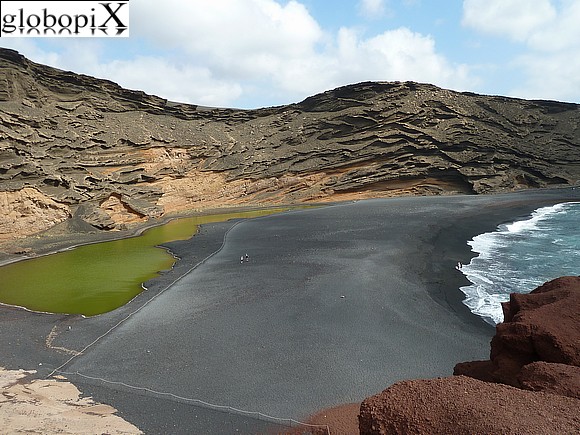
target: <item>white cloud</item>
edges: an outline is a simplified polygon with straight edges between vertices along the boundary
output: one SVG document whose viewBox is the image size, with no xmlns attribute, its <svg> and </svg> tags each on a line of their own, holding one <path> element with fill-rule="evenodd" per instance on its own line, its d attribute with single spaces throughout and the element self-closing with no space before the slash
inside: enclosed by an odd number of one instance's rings
<svg viewBox="0 0 580 435">
<path fill-rule="evenodd" d="M 338 39 L 339 43 L 338 57 L 341 67 L 339 74 L 343 81 L 375 80 L 380 81 L 398 80 L 403 81 L 409 80 L 432 83 L 441 86 L 457 89 L 466 89 L 473 86 L 477 80 L 470 76 L 466 65 L 451 65 L 445 57 L 437 53 L 434 40 L 429 36 L 422 35 L 403 27 L 398 29 L 387 31 L 379 35 L 366 39 L 361 39 L 353 29 L 341 29 Z"/>
<path fill-rule="evenodd" d="M 506 36 L 520 42 L 526 41 L 535 32 L 554 20 L 556 12 L 550 0 L 464 0 L 463 7 L 463 24 L 485 33 L 501 36 Z"/>
<path fill-rule="evenodd" d="M 443 56 L 437 54 L 432 38 L 402 29 L 391 31 L 365 40 L 352 29 L 343 29 L 336 35 L 327 35 L 301 2 L 291 1 L 283 5 L 271 0 L 215 0 L 211 2 L 192 1 L 185 4 L 180 0 L 167 0 L 160 9 L 158 2 L 144 0 L 136 14 L 132 12 L 132 34 L 146 36 L 168 48 L 177 47 L 185 52 L 191 62 L 208 67 L 217 78 L 236 81 L 263 81 L 286 94 L 286 103 L 336 86 L 363 80 L 424 80 L 443 85 L 462 87 L 468 84 L 466 67 L 451 66 Z M 359 4 L 368 12 L 377 13 L 386 11 L 385 0 L 366 0 Z"/>
<path fill-rule="evenodd" d="M 580 2 L 576 0 L 562 0 L 556 3 L 552 0 L 464 0 L 462 24 L 484 33 L 507 37 L 518 42 L 525 43 L 529 48 L 546 51 L 556 51 L 580 45 Z"/>
<path fill-rule="evenodd" d="M 464 0 L 463 14 L 463 24 L 483 33 L 496 35 L 521 43 L 525 51 L 515 57 L 509 66 L 517 69 L 522 75 L 522 80 L 508 93 L 526 98 L 561 99 L 569 101 L 580 101 L 580 79 L 578 73 L 580 67 L 580 2 L 576 0 L 536 0 L 532 1 L 522 0 Z"/>
<path fill-rule="evenodd" d="M 13 38 L 2 38 L 2 47 L 15 50 L 24 55 L 35 62 L 53 66 L 57 66 L 59 57 L 57 52 L 40 49 L 35 43 L 35 39 Z"/>
<path fill-rule="evenodd" d="M 534 99 L 540 99 L 559 100 L 573 102 L 580 102 L 580 76 L 577 71 L 580 71 L 580 57 L 577 50 L 550 54 L 545 54 L 541 56 L 534 54 L 529 54 L 521 56 L 515 61 L 515 65 L 523 69 L 527 72 L 524 80 L 517 87 L 512 90 L 513 94 L 527 98 Z"/>
<path fill-rule="evenodd" d="M 228 74 L 246 77 L 256 74 L 277 73 L 280 64 L 290 60 L 312 55 L 315 45 L 322 40 L 323 32 L 302 4 L 292 0 L 283 6 L 272 0 L 214 0 L 210 2 L 200 1 L 165 0 L 162 8 L 156 0 L 143 0 L 132 16 L 132 34 L 148 38 L 168 48 L 179 48 L 215 69 L 227 70 Z"/>
<path fill-rule="evenodd" d="M 478 83 L 477 79 L 471 76 L 467 65 L 453 65 L 443 56 L 437 53 L 434 40 L 430 37 L 413 32 L 406 28 L 401 28 L 384 32 L 376 36 L 365 38 L 354 28 L 341 28 L 335 38 L 334 44 L 323 52 L 282 64 L 273 80 L 277 88 L 286 90 L 289 95 L 295 96 L 294 101 L 321 91 L 348 84 L 364 81 L 405 81 L 409 80 L 432 83 L 441 86 L 461 90 L 470 89 Z"/>
<path fill-rule="evenodd" d="M 559 52 L 565 50 L 576 49 L 576 58 L 580 52 L 580 2 L 576 0 L 564 0 L 558 5 L 557 14 L 542 27 L 538 29 L 530 35 L 527 42 L 531 48 L 548 52 Z"/>
<path fill-rule="evenodd" d="M 235 100 L 242 94 L 242 88 L 240 84 L 215 79 L 207 68 L 193 67 L 188 65 L 178 66 L 162 58 L 152 57 L 138 57 L 127 61 L 116 61 L 100 66 L 101 76 L 114 77 L 120 83 L 130 83 L 131 88 L 160 96 L 172 101 L 189 103 L 202 105 L 228 107 L 234 105 Z"/>
<path fill-rule="evenodd" d="M 380 17 L 384 15 L 387 9 L 386 0 L 359 0 L 359 10 L 362 15 L 368 18 L 375 18 Z"/>
</svg>

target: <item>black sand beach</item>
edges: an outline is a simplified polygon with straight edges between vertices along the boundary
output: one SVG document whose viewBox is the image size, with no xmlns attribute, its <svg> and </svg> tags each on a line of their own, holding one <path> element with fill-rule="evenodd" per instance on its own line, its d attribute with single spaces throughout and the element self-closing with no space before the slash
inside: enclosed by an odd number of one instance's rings
<svg viewBox="0 0 580 435">
<path fill-rule="evenodd" d="M 32 313 L 9 307 L 0 307 L 0 344 L 2 351 L 0 364 L 8 368 L 37 369 L 40 377 L 59 370 L 87 394 L 118 409 L 122 417 L 149 433 L 253 433 L 283 429 L 271 425 L 274 419 L 241 411 L 254 411 L 268 416 L 304 420 L 320 409 L 344 403 L 357 402 L 401 379 L 448 376 L 457 362 L 487 358 L 493 328 L 475 316 L 460 302 L 464 298 L 459 288 L 468 282 L 454 267 L 458 260 L 467 264 L 472 254 L 466 242 L 477 234 L 495 229 L 498 224 L 521 218 L 540 206 L 580 199 L 579 189 L 533 191 L 487 196 L 411 197 L 361 201 L 290 212 L 251 220 L 205 225 L 193 239 L 168 245 L 180 259 L 173 270 L 145 284 L 149 288 L 129 304 L 110 313 L 90 318 Z M 83 351 L 78 357 L 62 349 Z M 248 261 L 240 262 L 240 257 L 248 253 Z M 54 339 L 46 343 L 52 330 Z"/>
</svg>

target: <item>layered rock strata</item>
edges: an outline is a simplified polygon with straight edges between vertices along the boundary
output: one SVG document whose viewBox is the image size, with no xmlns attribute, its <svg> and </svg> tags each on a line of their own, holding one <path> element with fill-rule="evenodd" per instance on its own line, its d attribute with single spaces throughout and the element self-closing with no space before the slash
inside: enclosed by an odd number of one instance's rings
<svg viewBox="0 0 580 435">
<path fill-rule="evenodd" d="M 254 110 L 221 109 L 174 103 L 142 92 L 123 89 L 115 83 L 34 63 L 14 51 L 0 48 L 0 241 L 37 232 L 68 218 L 80 219 L 97 229 L 117 229 L 123 224 L 150 219 L 179 211 L 248 204 L 255 205 L 362 198 L 403 194 L 480 193 L 535 187 L 578 185 L 580 178 L 580 105 L 548 101 L 534 101 L 456 92 L 413 82 L 368 82 L 343 87 L 310 97 L 297 104 Z M 37 198 L 24 209 L 12 212 L 12 205 L 24 196 Z M 46 216 L 36 222 L 26 221 L 32 215 Z"/>
<path fill-rule="evenodd" d="M 490 360 L 456 364 L 453 377 L 439 379 L 406 381 L 395 384 L 381 393 L 365 400 L 361 405 L 359 419 L 360 434 L 436 434 L 459 433 L 514 434 L 571 434 L 580 432 L 580 320 L 580 277 L 562 277 L 544 284 L 529 294 L 512 294 L 509 302 L 503 304 L 505 321 L 497 326 L 496 333 L 491 342 Z"/>
</svg>

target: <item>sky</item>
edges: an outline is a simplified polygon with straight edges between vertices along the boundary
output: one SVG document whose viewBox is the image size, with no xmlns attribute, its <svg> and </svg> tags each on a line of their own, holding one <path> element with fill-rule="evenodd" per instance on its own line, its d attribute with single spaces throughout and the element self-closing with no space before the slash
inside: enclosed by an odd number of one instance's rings
<svg viewBox="0 0 580 435">
<path fill-rule="evenodd" d="M 111 80 L 126 88 L 140 90 L 174 101 L 217 107 L 258 108 L 299 102 L 309 96 L 341 86 L 364 81 L 418 81 L 454 90 L 531 99 L 545 99 L 580 103 L 580 0 L 165 0 L 130 0 L 130 38 L 0 38 L 0 46 L 15 49 L 33 61 L 66 70 Z"/>
</svg>

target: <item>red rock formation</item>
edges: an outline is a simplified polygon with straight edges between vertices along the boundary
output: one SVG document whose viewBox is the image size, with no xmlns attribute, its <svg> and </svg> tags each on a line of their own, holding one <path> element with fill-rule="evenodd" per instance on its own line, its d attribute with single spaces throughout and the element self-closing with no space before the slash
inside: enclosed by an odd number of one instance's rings
<svg viewBox="0 0 580 435">
<path fill-rule="evenodd" d="M 541 362 L 534 362 L 523 367 L 519 373 L 518 378 L 521 388 L 534 391 L 540 391 L 572 397 L 580 399 L 580 367 L 562 364 Z"/>
<path fill-rule="evenodd" d="M 491 346 L 490 360 L 456 364 L 453 377 L 439 379 L 406 381 L 395 384 L 381 393 L 366 399 L 361 405 L 359 419 L 360 434 L 438 434 L 461 433 L 512 434 L 580 434 L 580 277 L 562 277 L 547 283 L 528 294 L 512 294 L 508 303 L 503 304 L 505 321 L 498 325 Z"/>
<path fill-rule="evenodd" d="M 462 363 L 456 365 L 454 374 L 462 374 L 486 381 L 493 381 L 524 388 L 527 384 L 522 384 L 519 377 L 523 368 L 529 364 L 540 361 L 580 367 L 580 321 L 578 315 L 580 311 L 580 277 L 562 277 L 546 283 L 528 294 L 511 294 L 509 302 L 503 304 L 505 322 L 497 325 L 496 333 L 491 342 L 490 361 Z M 531 385 L 529 377 L 526 377 L 526 383 Z M 540 388 L 538 383 L 533 389 Z M 567 389 L 566 385 L 562 385 L 563 390 Z M 573 370 L 578 377 L 578 370 Z M 565 383 L 570 383 L 568 378 Z M 561 387 L 555 387 L 557 391 Z"/>
<path fill-rule="evenodd" d="M 463 376 L 455 376 L 439 379 L 404 381 L 395 384 L 381 393 L 366 399 L 361 405 L 359 420 L 360 435 L 391 434 L 504 434 L 576 434 L 580 429 L 580 417 L 578 412 L 580 400 L 551 394 L 527 391 L 504 385 L 489 383 Z"/>
</svg>

